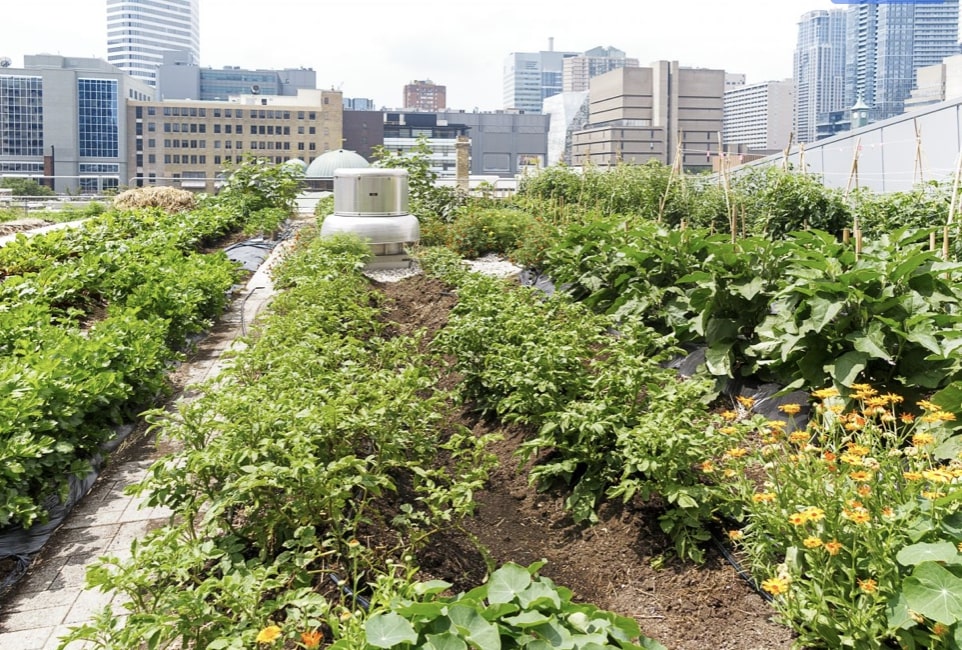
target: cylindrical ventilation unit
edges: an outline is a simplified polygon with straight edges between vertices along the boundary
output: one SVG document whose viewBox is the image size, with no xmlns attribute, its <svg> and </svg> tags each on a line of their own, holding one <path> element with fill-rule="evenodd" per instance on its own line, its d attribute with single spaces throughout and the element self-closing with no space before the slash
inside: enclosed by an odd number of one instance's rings
<svg viewBox="0 0 962 650">
<path fill-rule="evenodd" d="M 368 168 L 335 169 L 333 178 L 334 198 L 334 213 L 326 217 L 321 227 L 321 236 L 343 232 L 355 234 L 368 241 L 374 257 L 369 266 L 388 267 L 402 267 L 410 264 L 410 259 L 405 253 L 405 247 L 419 242 L 419 223 L 416 217 L 408 213 L 408 172 L 403 169 Z"/>
</svg>

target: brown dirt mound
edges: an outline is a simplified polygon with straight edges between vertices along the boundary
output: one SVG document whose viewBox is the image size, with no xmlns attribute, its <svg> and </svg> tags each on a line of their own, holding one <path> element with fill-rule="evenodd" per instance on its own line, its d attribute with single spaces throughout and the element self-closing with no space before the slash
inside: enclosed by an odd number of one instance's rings
<svg viewBox="0 0 962 650">
<path fill-rule="evenodd" d="M 563 507 L 564 494 L 556 492 L 538 492 L 519 469 L 515 451 L 526 434 L 522 428 L 501 429 L 505 438 L 490 449 L 501 461 L 485 490 L 476 495 L 477 514 L 465 523 L 465 533 L 451 532 L 438 539 L 418 557 L 425 574 L 452 582 L 459 591 L 482 583 L 487 567 L 478 543 L 497 565 L 510 561 L 525 565 L 544 559 L 542 574 L 573 590 L 577 599 L 635 618 L 647 634 L 672 650 L 780 650 L 792 647 L 792 631 L 774 621 L 775 611 L 739 577 L 734 568 L 712 549 L 701 566 L 670 559 L 671 544 L 658 527 L 658 506 L 638 502 L 606 504 L 601 510 L 599 523 L 589 526 L 575 524 Z M 399 335 L 423 328 L 428 332 L 427 340 L 444 325 L 456 298 L 442 283 L 421 275 L 397 282 L 376 285 L 389 298 L 391 327 Z M 458 413 L 459 423 L 481 434 L 497 429 L 497 424 L 480 421 L 468 411 Z M 457 376 L 447 376 L 443 383 L 457 382 Z"/>
</svg>

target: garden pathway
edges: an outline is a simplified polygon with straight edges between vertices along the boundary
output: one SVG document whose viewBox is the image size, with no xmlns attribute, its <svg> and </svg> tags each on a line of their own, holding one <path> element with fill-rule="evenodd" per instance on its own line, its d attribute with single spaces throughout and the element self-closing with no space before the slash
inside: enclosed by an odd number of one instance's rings
<svg viewBox="0 0 962 650">
<path fill-rule="evenodd" d="M 26 573 L 17 584 L 0 602 L 0 650 L 55 650 L 71 627 L 83 624 L 107 604 L 119 605 L 113 594 L 84 590 L 86 565 L 104 555 L 130 557 L 130 541 L 143 537 L 149 530 L 166 524 L 171 513 L 163 507 L 144 507 L 145 498 L 124 494 L 125 487 L 142 480 L 159 454 L 150 437 L 142 437 L 116 453 L 87 496 L 79 502 L 38 555 L 34 557 Z M 196 352 L 179 371 L 185 374 L 183 385 L 188 387 L 214 377 L 223 366 L 221 356 L 243 332 L 274 293 L 268 270 L 286 245 L 283 241 L 257 270 L 210 334 L 198 343 Z M 90 647 L 90 644 L 71 643 L 68 650 Z"/>
</svg>

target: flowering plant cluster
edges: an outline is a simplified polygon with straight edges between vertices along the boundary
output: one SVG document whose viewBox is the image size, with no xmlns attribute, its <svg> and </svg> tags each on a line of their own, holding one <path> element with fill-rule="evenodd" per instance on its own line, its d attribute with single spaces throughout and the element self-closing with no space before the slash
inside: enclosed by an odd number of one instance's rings
<svg viewBox="0 0 962 650">
<path fill-rule="evenodd" d="M 759 585 L 799 634 L 799 643 L 809 647 L 885 647 L 896 641 L 906 647 L 955 647 L 946 640 L 956 633 L 956 623 L 962 616 L 962 603 L 931 598 L 949 578 L 962 582 L 962 557 L 956 547 L 962 540 L 962 517 L 958 504 L 962 462 L 956 455 L 950 425 L 955 416 L 930 401 L 918 401 L 917 410 L 908 408 L 902 395 L 880 394 L 869 385 L 856 384 L 844 399 L 834 387 L 816 391 L 812 417 L 804 429 L 794 427 L 801 405 L 788 403 L 780 408 L 786 419 L 770 420 L 751 415 L 752 399 L 742 398 L 737 410 L 723 412 L 717 430 L 732 438 L 728 451 L 703 463 L 701 470 L 728 488 L 730 498 L 743 505 L 740 526 L 732 526 L 728 536 L 746 556 Z"/>
</svg>

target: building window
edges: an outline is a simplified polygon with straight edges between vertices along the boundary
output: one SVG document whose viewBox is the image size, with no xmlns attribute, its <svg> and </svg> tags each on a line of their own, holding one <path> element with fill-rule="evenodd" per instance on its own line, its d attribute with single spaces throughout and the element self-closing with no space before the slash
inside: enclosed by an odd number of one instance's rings
<svg viewBox="0 0 962 650">
<path fill-rule="evenodd" d="M 88 79 L 80 78 L 78 82 L 78 119 L 79 153 L 81 157 L 117 157 L 119 153 L 119 120 L 118 81 L 111 79 Z"/>
<path fill-rule="evenodd" d="M 43 83 L 41 77 L 0 76 L 0 155 L 27 156 L 43 156 Z"/>
</svg>

